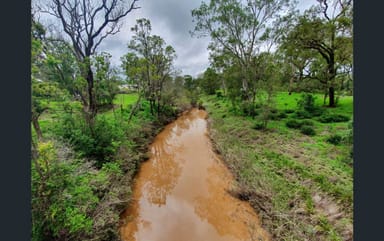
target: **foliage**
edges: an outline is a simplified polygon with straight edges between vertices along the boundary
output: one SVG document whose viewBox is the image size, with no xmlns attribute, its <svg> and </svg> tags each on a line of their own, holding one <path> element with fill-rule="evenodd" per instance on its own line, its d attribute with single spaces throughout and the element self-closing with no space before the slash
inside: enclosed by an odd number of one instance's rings
<svg viewBox="0 0 384 241">
<path fill-rule="evenodd" d="M 302 133 L 309 136 L 313 136 L 316 135 L 315 129 L 312 126 L 304 125 L 302 127 L 301 125 L 300 132 Z"/>
<path fill-rule="evenodd" d="M 334 134 L 330 136 L 325 140 L 328 142 L 335 145 L 341 144 L 340 143 L 342 140 L 342 136 L 338 134 Z"/>
<path fill-rule="evenodd" d="M 32 234 L 32 240 L 41 240 L 51 236 L 54 239 L 62 238 L 71 239 L 79 239 L 91 231 L 92 225 L 92 221 L 91 214 L 95 207 L 98 199 L 93 192 L 94 186 L 91 185 L 93 174 L 93 170 L 89 165 L 83 164 L 78 160 L 74 159 L 68 148 L 61 143 L 57 144 L 51 141 L 38 143 L 38 157 L 32 161 L 32 221 L 33 225 Z"/>
<path fill-rule="evenodd" d="M 207 68 L 202 77 L 199 83 L 199 85 L 204 92 L 209 95 L 215 94 L 218 89 L 220 88 L 219 75 L 211 68 Z"/>
<path fill-rule="evenodd" d="M 294 119 L 290 119 L 292 120 L 288 120 L 286 123 L 286 126 L 289 128 L 298 129 L 302 126 L 302 122 L 301 122 Z"/>
<path fill-rule="evenodd" d="M 350 120 L 351 119 L 347 116 L 342 114 L 338 114 L 326 113 L 318 118 L 319 121 L 323 123 L 343 122 L 346 122 Z"/>
<path fill-rule="evenodd" d="M 242 100 L 251 101 L 255 93 L 256 86 L 255 83 L 259 78 L 253 69 L 256 66 L 255 59 L 259 52 L 258 46 L 266 41 L 270 36 L 268 26 L 281 15 L 284 15 L 285 11 L 289 12 L 290 0 L 266 1 L 248 1 L 244 2 L 232 0 L 213 0 L 208 3 L 202 2 L 200 6 L 192 11 L 192 15 L 195 25 L 192 35 L 203 36 L 210 35 L 211 41 L 209 48 L 211 51 L 211 58 L 216 62 L 215 65 L 226 68 L 237 65 L 237 74 L 241 76 L 234 81 L 238 82 L 236 90 L 242 92 L 240 95 Z M 232 89 L 227 85 L 228 90 Z"/>
<path fill-rule="evenodd" d="M 112 105 L 113 101 L 119 90 L 118 86 L 119 82 L 116 71 L 116 69 L 111 68 L 110 58 L 113 57 L 109 54 L 104 52 L 99 54 L 94 57 L 95 79 L 95 93 L 98 106 L 107 105 Z"/>
<path fill-rule="evenodd" d="M 304 120 L 300 122 L 302 123 L 302 125 L 310 126 L 314 126 L 314 122 L 310 120 Z"/>
<path fill-rule="evenodd" d="M 283 119 L 288 117 L 287 113 L 284 111 L 282 111 L 277 114 L 277 119 Z"/>
<path fill-rule="evenodd" d="M 344 80 L 347 76 L 351 77 L 352 61 L 352 1 L 333 1 L 321 0 L 318 5 L 308 10 L 302 15 L 298 16 L 295 24 L 291 25 L 283 39 L 281 47 L 287 56 L 287 58 L 300 73 L 298 80 L 301 81 L 304 77 L 313 81 L 317 81 L 322 87 L 323 91 L 329 96 L 329 106 L 333 108 L 336 104 L 335 99 L 335 90 L 338 86 L 337 80 Z M 309 70 L 307 74 L 304 76 L 304 70 Z"/>
<path fill-rule="evenodd" d="M 301 97 L 297 102 L 297 108 L 296 115 L 300 118 L 309 118 L 313 116 L 318 116 L 322 114 L 323 113 L 323 109 L 315 104 L 316 97 L 313 95 L 309 93 L 303 93 Z"/>
<path fill-rule="evenodd" d="M 256 130 L 260 130 L 265 129 L 265 127 L 263 123 L 261 122 L 257 122 L 251 127 Z"/>
<path fill-rule="evenodd" d="M 126 73 L 127 77 L 137 85 L 138 84 L 140 96 L 143 96 L 150 104 L 151 115 L 155 114 L 160 115 L 162 109 L 166 103 L 162 101 L 164 87 L 165 83 L 171 79 L 170 77 L 173 62 L 176 57 L 175 51 L 172 46 L 166 44 L 164 40 L 159 36 L 151 34 L 151 24 L 149 20 L 143 18 L 137 20 L 135 26 L 131 29 L 134 34 L 133 38 L 127 47 L 133 51 L 122 57 L 122 66 Z"/>
<path fill-rule="evenodd" d="M 104 116 L 99 116 L 95 121 L 93 129 L 89 128 L 84 119 L 75 114 L 65 114 L 63 117 L 62 122 L 59 122 L 56 128 L 56 134 L 69 141 L 74 147 L 75 151 L 79 153 L 81 157 L 84 157 L 96 159 L 96 167 L 101 168 L 102 164 L 112 160 L 124 134 L 122 129 L 112 123 Z"/>
</svg>

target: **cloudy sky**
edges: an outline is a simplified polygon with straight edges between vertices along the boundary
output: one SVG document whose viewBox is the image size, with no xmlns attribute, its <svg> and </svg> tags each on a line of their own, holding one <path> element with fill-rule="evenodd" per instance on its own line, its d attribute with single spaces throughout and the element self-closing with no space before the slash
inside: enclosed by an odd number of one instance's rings
<svg viewBox="0 0 384 241">
<path fill-rule="evenodd" d="M 194 26 L 192 21 L 191 10 L 200 6 L 202 0 L 139 0 L 137 5 L 141 8 L 130 12 L 124 20 L 124 25 L 119 33 L 106 39 L 99 47 L 99 51 L 104 51 L 109 52 L 112 56 L 112 61 L 113 65 L 120 66 L 120 57 L 128 52 L 127 44 L 132 39 L 132 33 L 129 29 L 134 26 L 136 19 L 142 18 L 146 18 L 151 21 L 152 29 L 152 34 L 161 36 L 165 41 L 175 49 L 177 56 L 175 63 L 175 68 L 181 71 L 183 75 L 188 74 L 195 76 L 204 71 L 209 66 L 209 62 L 208 58 L 209 54 L 207 48 L 209 42 L 209 38 L 201 38 L 191 37 L 189 31 L 193 30 Z M 305 9 L 312 5 L 317 0 L 300 0 L 299 9 Z"/>
</svg>

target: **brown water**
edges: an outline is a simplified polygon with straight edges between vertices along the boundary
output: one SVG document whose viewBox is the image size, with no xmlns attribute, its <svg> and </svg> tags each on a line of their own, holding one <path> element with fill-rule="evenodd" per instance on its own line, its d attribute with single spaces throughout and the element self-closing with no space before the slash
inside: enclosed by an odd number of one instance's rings
<svg viewBox="0 0 384 241">
<path fill-rule="evenodd" d="M 156 137 L 154 142 L 151 146 L 151 159 L 142 165 L 135 182 L 133 193 L 133 201 L 123 215 L 122 219 L 125 224 L 120 228 L 121 236 L 124 241 L 204 241 L 269 240 L 268 235 L 260 226 L 258 217 L 248 203 L 239 200 L 229 195 L 227 191 L 231 188 L 233 178 L 228 170 L 218 158 L 212 150 L 212 146 L 207 135 L 206 111 L 194 109 L 185 114 L 169 125 Z"/>
</svg>

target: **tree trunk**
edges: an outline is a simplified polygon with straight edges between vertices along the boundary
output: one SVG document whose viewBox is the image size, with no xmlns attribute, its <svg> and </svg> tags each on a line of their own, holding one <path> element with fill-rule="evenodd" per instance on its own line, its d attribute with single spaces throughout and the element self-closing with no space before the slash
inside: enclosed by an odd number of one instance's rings
<svg viewBox="0 0 384 241">
<path fill-rule="evenodd" d="M 325 91 L 323 101 L 323 103 L 324 107 L 326 104 L 326 100 L 328 96 L 328 93 L 329 92 Z M 329 90 L 328 89 L 328 91 L 329 91 Z"/>
<path fill-rule="evenodd" d="M 139 95 L 139 97 L 135 105 L 131 111 L 131 112 L 128 119 L 128 124 L 129 124 L 134 114 L 136 113 L 137 109 L 139 106 L 141 102 L 141 100 L 143 93 L 140 92 Z"/>
<path fill-rule="evenodd" d="M 38 140 L 41 140 L 43 137 L 42 133 L 38 120 L 38 116 L 36 117 L 37 116 L 32 116 L 32 120 L 31 118 L 33 126 L 37 135 Z"/>
<path fill-rule="evenodd" d="M 94 94 L 94 80 L 93 73 L 90 67 L 88 69 L 86 80 L 87 80 L 88 88 L 89 106 L 89 111 L 90 119 L 93 120 L 96 115 L 97 109 L 97 105 L 96 100 Z"/>
<path fill-rule="evenodd" d="M 333 86 L 329 87 L 329 107 L 335 107 L 335 91 Z"/>
</svg>

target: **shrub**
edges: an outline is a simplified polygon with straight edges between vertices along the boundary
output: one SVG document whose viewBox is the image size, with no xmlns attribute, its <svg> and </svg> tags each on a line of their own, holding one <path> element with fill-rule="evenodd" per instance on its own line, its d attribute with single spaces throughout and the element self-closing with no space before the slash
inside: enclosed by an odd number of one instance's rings
<svg viewBox="0 0 384 241">
<path fill-rule="evenodd" d="M 297 102 L 298 111 L 296 113 L 297 117 L 300 118 L 310 118 L 313 116 L 319 116 L 323 113 L 323 109 L 320 107 L 315 105 L 315 100 L 316 98 L 312 94 L 306 93 L 301 96 L 301 97 Z"/>
<path fill-rule="evenodd" d="M 31 185 L 32 219 L 32 240 L 83 240 L 83 236 L 91 232 L 93 222 L 91 216 L 99 200 L 93 191 L 97 188 L 92 184 L 93 174 L 96 170 L 90 165 L 83 160 L 80 161 L 73 158 L 74 154 L 69 147 L 61 143 L 56 143 L 50 141 L 37 143 L 38 156 L 33 161 L 31 167 Z"/>
<path fill-rule="evenodd" d="M 296 117 L 301 119 L 310 118 L 312 117 L 312 114 L 304 110 L 297 110 L 295 113 L 295 115 Z"/>
<path fill-rule="evenodd" d="M 288 128 L 299 129 L 302 125 L 303 124 L 299 121 L 292 119 L 290 121 L 289 119 L 286 123 L 286 125 Z"/>
<path fill-rule="evenodd" d="M 310 113 L 311 113 L 317 108 L 315 105 L 315 99 L 316 99 L 312 94 L 306 93 L 301 96 L 301 97 L 297 102 L 298 109 L 304 110 Z"/>
<path fill-rule="evenodd" d="M 279 113 L 278 113 L 277 117 L 281 119 L 289 117 L 288 116 L 285 112 L 281 112 Z"/>
<path fill-rule="evenodd" d="M 267 117 L 269 120 L 280 120 L 279 114 L 275 113 L 269 113 Z"/>
<path fill-rule="evenodd" d="M 314 136 L 316 133 L 313 127 L 311 126 L 307 126 L 303 125 L 300 129 L 301 133 L 309 136 Z"/>
<path fill-rule="evenodd" d="M 347 116 L 340 114 L 328 114 L 330 113 L 323 115 L 318 118 L 319 121 L 323 123 L 343 122 L 349 121 L 350 118 Z"/>
<path fill-rule="evenodd" d="M 286 108 L 285 113 L 290 114 L 295 112 L 295 110 L 291 109 L 287 109 Z"/>
<path fill-rule="evenodd" d="M 270 110 L 271 113 L 276 114 L 278 113 L 278 110 L 273 108 Z"/>
<path fill-rule="evenodd" d="M 221 90 L 216 90 L 216 97 L 218 98 L 222 98 L 223 96 L 223 91 Z"/>
<path fill-rule="evenodd" d="M 330 135 L 332 136 L 328 137 L 326 141 L 332 144 L 336 145 L 340 144 L 343 138 L 339 135 L 337 134 L 333 134 L 335 135 Z"/>
<path fill-rule="evenodd" d="M 310 126 L 314 126 L 314 125 L 313 121 L 309 120 L 304 120 L 300 123 L 302 123 L 302 125 Z"/>
<path fill-rule="evenodd" d="M 261 122 L 257 122 L 251 127 L 256 130 L 260 130 L 265 129 L 265 125 Z"/>
<path fill-rule="evenodd" d="M 111 161 L 122 139 L 123 133 L 122 129 L 111 123 L 104 117 L 101 116 L 94 121 L 93 131 L 85 122 L 83 118 L 75 115 L 70 115 L 68 114 L 63 117 L 63 121 L 56 128 L 56 134 L 68 141 L 73 145 L 75 151 L 79 153 L 81 157 L 93 158 L 97 160 L 96 167 L 101 168 L 102 164 Z"/>
</svg>

